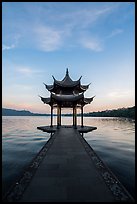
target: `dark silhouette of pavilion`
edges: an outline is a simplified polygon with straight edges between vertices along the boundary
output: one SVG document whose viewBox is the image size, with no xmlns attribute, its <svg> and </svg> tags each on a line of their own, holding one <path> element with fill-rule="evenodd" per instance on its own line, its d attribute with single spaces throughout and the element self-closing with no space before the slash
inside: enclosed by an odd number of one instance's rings
<svg viewBox="0 0 137 204">
<path fill-rule="evenodd" d="M 84 96 L 84 92 L 88 89 L 90 84 L 86 85 L 81 85 L 81 80 L 80 82 L 82 75 L 78 80 L 74 81 L 72 80 L 69 75 L 68 68 L 67 68 L 65 77 L 60 81 L 55 79 L 54 75 L 53 77 L 54 81 L 53 85 L 46 85 L 44 82 L 44 84 L 46 88 L 50 93 L 50 97 L 46 98 L 40 96 L 42 101 L 46 104 L 50 105 L 51 109 L 51 127 L 53 127 L 53 108 L 57 108 L 57 127 L 61 126 L 61 108 L 73 108 L 73 125 L 76 129 L 77 127 L 77 108 L 80 108 L 81 110 L 81 127 L 83 127 L 83 107 L 88 104 L 90 104 L 93 100 L 94 97 L 89 98 L 85 98 Z"/>
</svg>

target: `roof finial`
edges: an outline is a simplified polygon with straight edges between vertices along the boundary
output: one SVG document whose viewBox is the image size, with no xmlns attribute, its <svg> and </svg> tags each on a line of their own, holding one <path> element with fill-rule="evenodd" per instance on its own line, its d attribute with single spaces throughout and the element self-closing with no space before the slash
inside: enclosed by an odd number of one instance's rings
<svg viewBox="0 0 137 204">
<path fill-rule="evenodd" d="M 66 70 L 66 75 L 69 75 L 68 68 Z"/>
<path fill-rule="evenodd" d="M 55 78 L 52 74 L 52 76 L 55 81 Z"/>
</svg>

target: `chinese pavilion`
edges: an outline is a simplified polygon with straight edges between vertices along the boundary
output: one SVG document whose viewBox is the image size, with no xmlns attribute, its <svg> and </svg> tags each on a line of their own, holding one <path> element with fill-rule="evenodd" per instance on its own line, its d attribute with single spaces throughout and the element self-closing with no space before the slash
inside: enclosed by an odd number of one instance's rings
<svg viewBox="0 0 137 204">
<path fill-rule="evenodd" d="M 42 101 L 46 104 L 50 105 L 51 109 L 51 127 L 53 127 L 53 108 L 57 108 L 57 127 L 61 126 L 61 108 L 72 108 L 73 110 L 73 125 L 76 129 L 77 127 L 77 108 L 80 108 L 81 110 L 81 127 L 83 127 L 83 107 L 88 104 L 90 104 L 93 100 L 94 97 L 89 98 L 85 98 L 84 95 L 84 93 L 88 88 L 90 84 L 86 85 L 81 85 L 81 76 L 78 80 L 74 81 L 70 78 L 68 70 L 68 68 L 67 68 L 65 77 L 64 77 L 62 81 L 56 80 L 54 76 L 52 76 L 54 80 L 54 81 L 53 85 L 48 85 L 44 83 L 44 84 L 46 88 L 50 93 L 50 97 L 46 98 L 40 96 Z"/>
</svg>

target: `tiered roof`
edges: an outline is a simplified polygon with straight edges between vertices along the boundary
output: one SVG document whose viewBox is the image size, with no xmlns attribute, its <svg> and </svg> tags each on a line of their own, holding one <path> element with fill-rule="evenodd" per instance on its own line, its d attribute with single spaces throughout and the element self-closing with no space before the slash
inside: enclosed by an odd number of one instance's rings
<svg viewBox="0 0 137 204">
<path fill-rule="evenodd" d="M 81 77 L 76 81 L 74 81 L 70 78 L 69 73 L 67 68 L 65 77 L 60 81 L 55 79 L 53 75 L 54 82 L 53 85 L 47 85 L 45 84 L 46 89 L 51 92 L 51 94 L 49 98 L 44 98 L 40 96 L 42 101 L 47 104 L 51 105 L 56 106 L 59 104 L 62 107 L 73 107 L 74 105 L 83 106 L 87 104 L 91 103 L 94 97 L 90 98 L 84 98 L 84 92 L 88 89 L 89 85 L 81 85 Z"/>
<path fill-rule="evenodd" d="M 70 78 L 69 73 L 67 68 L 66 73 L 66 74 L 64 78 L 62 78 L 64 79 L 60 81 L 55 79 L 54 75 L 53 77 L 54 81 L 53 85 L 47 85 L 44 83 L 45 86 L 48 91 L 58 94 L 60 93 L 69 94 L 67 95 L 72 94 L 73 94 L 73 91 L 75 91 L 75 93 L 81 93 L 87 90 L 89 86 L 90 85 L 81 85 L 81 81 L 80 83 L 81 77 L 76 81 L 74 81 Z"/>
</svg>

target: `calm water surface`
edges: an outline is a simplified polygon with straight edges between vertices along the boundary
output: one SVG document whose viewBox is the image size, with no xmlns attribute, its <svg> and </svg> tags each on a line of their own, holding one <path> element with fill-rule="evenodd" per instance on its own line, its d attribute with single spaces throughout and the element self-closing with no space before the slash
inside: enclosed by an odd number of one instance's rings
<svg viewBox="0 0 137 204">
<path fill-rule="evenodd" d="M 84 124 L 91 126 L 96 126 L 97 130 L 92 131 L 94 132 L 84 134 L 84 137 L 87 141 L 97 153 L 100 157 L 109 167 L 123 184 L 127 189 L 134 197 L 135 193 L 135 182 L 134 184 L 135 176 L 135 122 L 127 119 L 107 117 L 102 118 L 84 117 Z M 35 156 L 40 150 L 49 138 L 50 134 L 37 130 L 37 126 L 42 126 L 50 124 L 50 117 L 22 116 L 2 116 L 2 159 L 3 163 L 2 168 L 3 192 L 4 194 L 20 175 Z M 67 125 L 72 125 L 72 117 L 62 117 L 62 124 Z M 80 124 L 80 118 L 78 118 L 78 124 Z M 56 122 L 56 118 L 54 118 L 54 125 Z"/>
</svg>

